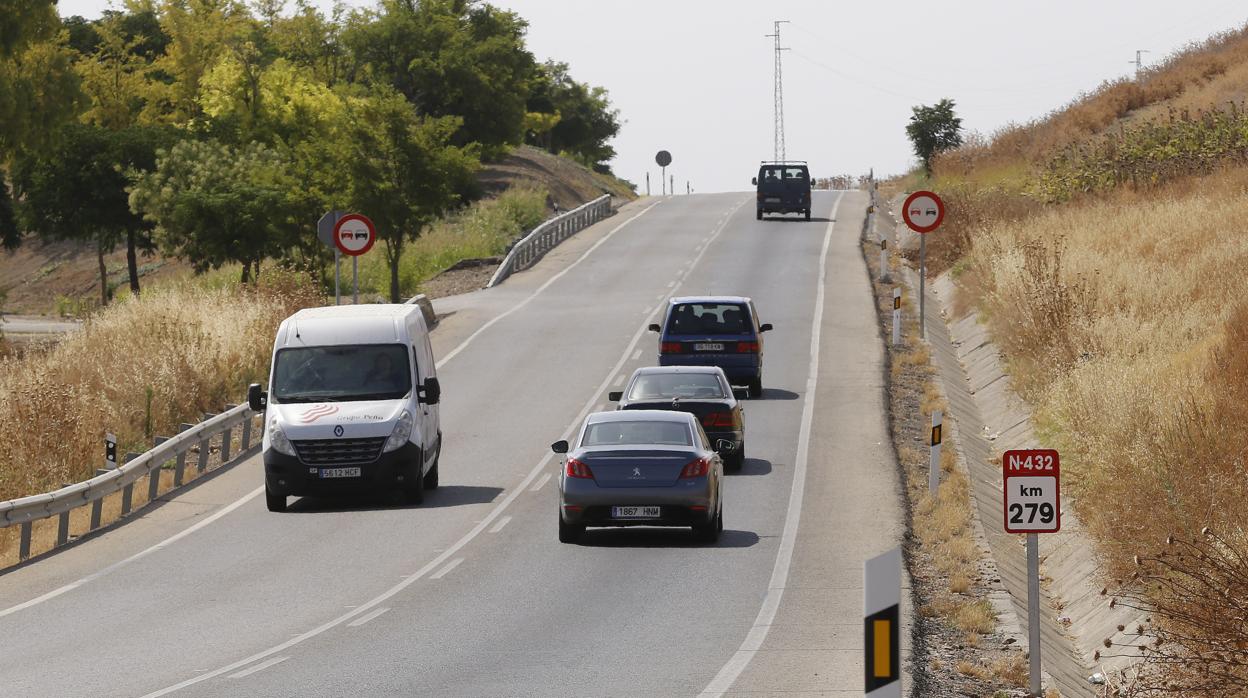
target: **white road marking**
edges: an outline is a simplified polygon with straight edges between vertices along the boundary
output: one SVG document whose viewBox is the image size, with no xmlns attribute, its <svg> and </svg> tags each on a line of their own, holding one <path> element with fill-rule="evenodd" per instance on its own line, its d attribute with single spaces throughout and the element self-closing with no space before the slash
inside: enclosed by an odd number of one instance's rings
<svg viewBox="0 0 1248 698">
<path fill-rule="evenodd" d="M 532 486 L 529 489 L 530 492 L 536 492 L 540 490 L 551 478 L 552 474 L 549 472 L 547 472 Z"/>
<path fill-rule="evenodd" d="M 235 679 L 239 679 L 268 668 L 287 660 L 290 656 L 282 656 L 266 661 L 244 670 L 232 674 L 227 678 Z"/>
<path fill-rule="evenodd" d="M 500 500 L 483 520 L 447 549 L 424 565 L 417 573 L 395 585 L 353 610 L 342 614 L 296 637 L 210 672 L 184 680 L 178 683 L 147 694 L 141 698 L 156 698 L 238 669 L 258 660 L 281 652 L 347 622 L 393 597 L 445 562 L 479 535 L 517 499 L 526 487 L 541 474 L 553 458 L 553 452 L 547 452 L 529 472 L 524 481 Z M 644 334 L 648 332 L 644 320 L 615 365 L 593 392 L 578 415 L 567 428 L 561 438 L 569 439 L 588 415 L 596 399 L 606 388 L 612 376 L 620 371 Z M 695 257 L 694 263 L 701 259 L 705 249 Z M 721 224 L 715 233 L 716 237 L 724 228 Z M 738 209 L 748 198 L 737 204 Z"/>
<path fill-rule="evenodd" d="M 779 606 L 787 583 L 801 514 L 819 366 L 820 333 L 823 314 L 828 253 L 837 211 L 843 195 L 838 196 L 827 226 L 821 252 L 810 348 L 810 363 L 807 380 L 792 484 L 782 537 L 767 592 L 756 619 L 739 648 L 719 671 L 698 697 L 706 698 L 722 696 L 733 684 L 762 647 Z"/>
<path fill-rule="evenodd" d="M 671 280 L 667 285 L 669 289 L 674 287 L 675 285 L 676 287 L 677 281 L 675 280 Z"/>
<path fill-rule="evenodd" d="M 643 352 L 642 348 L 635 351 L 631 357 L 631 361 L 635 361 L 639 360 Z"/>
<path fill-rule="evenodd" d="M 436 573 L 431 576 L 430 578 L 435 580 L 440 579 L 452 571 L 462 563 L 464 562 L 464 558 L 457 558 L 448 564 Z"/>
<path fill-rule="evenodd" d="M 459 345 L 448 353 L 439 361 L 435 363 L 435 368 L 440 369 L 469 345 L 479 336 L 493 325 L 507 317 L 525 306 L 542 293 L 550 286 L 576 267 L 598 248 L 630 223 L 644 215 L 662 201 L 655 202 L 627 220 L 621 223 L 601 238 L 572 263 L 538 287 L 532 294 L 514 306 L 488 321 L 474 332 Z"/>
<path fill-rule="evenodd" d="M 496 533 L 500 531 L 512 520 L 512 516 L 508 515 L 500 518 L 498 522 L 488 531 L 491 533 Z"/>
<path fill-rule="evenodd" d="M 612 387 L 621 387 L 625 380 L 625 376 L 621 373 L 612 384 Z"/>
<path fill-rule="evenodd" d="M 240 507 L 264 491 L 265 487 L 261 486 L 194 525 L 142 551 L 91 574 L 35 598 L 0 611 L 0 618 L 54 598 L 104 576 L 123 566 L 142 558 L 167 546 L 191 534 L 216 521 Z"/>
<path fill-rule="evenodd" d="M 348 622 L 348 627 L 359 627 L 380 616 L 390 610 L 389 607 L 383 607 L 375 610 L 349 623 Z"/>
</svg>

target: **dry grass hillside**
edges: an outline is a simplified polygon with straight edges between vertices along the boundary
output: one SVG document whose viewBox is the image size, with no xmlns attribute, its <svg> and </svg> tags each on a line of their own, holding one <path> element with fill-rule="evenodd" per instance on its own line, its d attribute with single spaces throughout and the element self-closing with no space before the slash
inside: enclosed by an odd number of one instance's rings
<svg viewBox="0 0 1248 698">
<path fill-rule="evenodd" d="M 988 323 L 1021 393 L 1034 406 L 1043 441 L 1063 450 L 1064 491 L 1073 495 L 1078 513 L 1098 543 L 1109 575 L 1141 587 L 1143 597 L 1161 601 L 1181 586 L 1228 565 L 1248 577 L 1248 560 L 1237 553 L 1248 541 L 1248 421 L 1243 412 L 1248 385 L 1248 240 L 1240 233 L 1248 214 L 1248 117 L 1241 102 L 1248 94 L 1248 29 L 1238 29 L 1196 44 L 1135 80 L 1110 84 L 1035 122 L 1005 129 L 988 142 L 975 142 L 939 157 L 931 181 L 912 175 L 900 187 L 930 186 L 945 196 L 950 212 L 943 229 L 929 239 L 929 258 L 937 272 L 951 270 L 958 283 L 963 307 L 974 307 Z M 1248 628 L 1242 622 L 1248 591 L 1241 587 L 1195 597 L 1199 613 L 1156 618 L 1161 636 L 1184 638 L 1172 648 L 1149 650 L 1158 657 L 1137 688 L 1169 686 L 1168 695 L 1231 696 L 1248 689 Z M 1206 526 L 1222 537 L 1204 554 L 1173 558 L 1160 584 L 1137 575 L 1139 559 L 1165 549 L 1167 538 L 1198 539 Z M 1190 618 L 1237 617 L 1243 627 L 1236 638 L 1206 638 L 1211 627 Z M 1225 644 L 1225 656 L 1192 651 L 1212 643 Z"/>
</svg>

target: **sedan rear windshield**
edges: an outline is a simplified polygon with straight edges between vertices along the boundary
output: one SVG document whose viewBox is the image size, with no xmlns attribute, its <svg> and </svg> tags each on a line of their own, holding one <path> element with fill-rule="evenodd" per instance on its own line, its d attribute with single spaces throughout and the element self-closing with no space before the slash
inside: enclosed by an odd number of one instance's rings
<svg viewBox="0 0 1248 698">
<path fill-rule="evenodd" d="M 404 344 L 370 344 L 362 345 L 288 348 L 279 351 L 275 359 L 273 383 L 273 396 L 278 403 L 375 400 L 404 398 L 410 391 L 412 381 L 408 350 Z"/>
<path fill-rule="evenodd" d="M 748 310 L 743 304 L 683 303 L 675 306 L 672 310 L 668 320 L 667 329 L 668 334 L 739 335 L 753 334 L 753 327 Z"/>
<path fill-rule="evenodd" d="M 712 398 L 721 399 L 725 397 L 725 393 L 717 375 L 706 373 L 678 373 L 662 374 L 640 374 L 632 384 L 628 396 L 628 400 L 639 400 L 685 398 Z"/>
<path fill-rule="evenodd" d="M 589 425 L 582 440 L 581 446 L 648 445 L 661 445 L 688 446 L 692 445 L 692 437 L 687 424 L 683 422 L 647 420 L 649 421 L 611 421 L 594 423 Z"/>
</svg>

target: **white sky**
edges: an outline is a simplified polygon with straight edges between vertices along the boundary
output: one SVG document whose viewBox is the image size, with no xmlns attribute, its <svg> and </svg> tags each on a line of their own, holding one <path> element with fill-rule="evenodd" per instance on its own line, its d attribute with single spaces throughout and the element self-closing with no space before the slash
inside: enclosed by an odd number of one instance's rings
<svg viewBox="0 0 1248 698">
<path fill-rule="evenodd" d="M 1105 80 L 1132 74 L 1135 49 L 1147 49 L 1145 63 L 1155 62 L 1184 45 L 1248 21 L 1244 0 L 1050 0 L 1028 3 L 998 0 L 961 0 L 957 2 L 800 0 L 490 0 L 495 5 L 515 10 L 530 22 L 528 44 L 539 60 L 550 58 L 568 62 L 575 79 L 606 87 L 625 124 L 614 143 L 618 154 L 612 169 L 644 190 L 646 173 L 651 172 L 653 193 L 660 193 L 656 151 L 667 148 L 674 157 L 668 171 L 683 192 L 687 180 L 697 192 L 746 190 L 760 160 L 773 158 L 773 65 L 772 20 L 783 19 L 784 77 L 787 157 L 808 160 L 814 175 L 904 172 L 914 161 L 904 130 L 912 106 L 953 97 L 965 128 L 989 134 L 1007 123 L 1037 118 Z M 61 15 L 98 16 L 109 0 L 59 0 Z M 347 0 L 353 7 L 371 4 L 369 0 Z M 333 0 L 313 0 L 327 10 Z"/>
</svg>

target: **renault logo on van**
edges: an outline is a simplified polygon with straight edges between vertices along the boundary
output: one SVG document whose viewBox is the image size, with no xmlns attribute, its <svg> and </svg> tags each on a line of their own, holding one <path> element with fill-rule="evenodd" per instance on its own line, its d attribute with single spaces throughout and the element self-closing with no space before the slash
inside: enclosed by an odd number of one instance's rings
<svg viewBox="0 0 1248 698">
<path fill-rule="evenodd" d="M 333 430 L 336 437 L 342 437 L 344 433 L 344 428 L 340 425 L 336 425 Z"/>
</svg>

